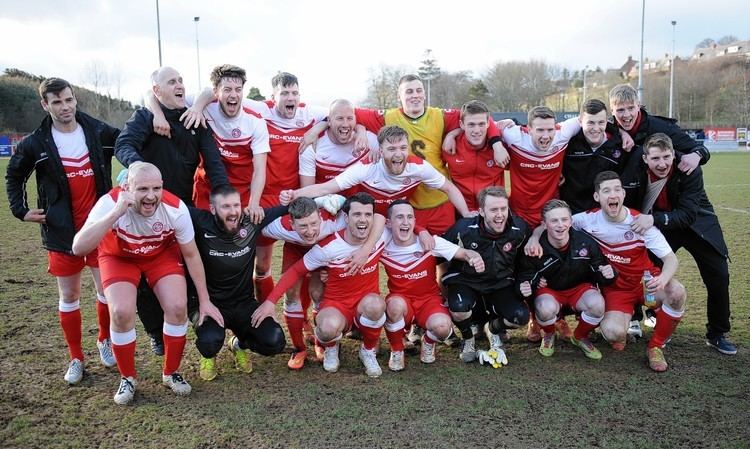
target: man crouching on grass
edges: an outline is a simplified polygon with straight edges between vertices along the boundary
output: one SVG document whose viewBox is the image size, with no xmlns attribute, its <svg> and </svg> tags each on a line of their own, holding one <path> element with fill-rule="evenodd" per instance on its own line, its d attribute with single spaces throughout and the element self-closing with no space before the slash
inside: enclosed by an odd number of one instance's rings
<svg viewBox="0 0 750 449">
<path fill-rule="evenodd" d="M 136 385 L 135 352 L 136 339 L 135 320 L 137 286 L 143 273 L 165 312 L 163 329 L 165 348 L 162 383 L 179 395 L 189 395 L 192 387 L 177 372 L 180 365 L 186 340 L 185 335 L 188 327 L 186 282 L 181 255 L 195 285 L 200 303 L 200 322 L 208 315 L 222 325 L 222 316 L 209 300 L 203 267 L 194 238 L 194 230 L 187 207 L 179 198 L 162 189 L 162 176 L 157 167 L 149 163 L 138 162 L 130 165 L 126 185 L 111 190 L 96 203 L 83 227 L 73 239 L 73 252 L 77 255 L 86 255 L 98 247 L 102 282 L 109 301 L 112 345 L 122 379 L 114 397 L 115 404 L 125 405 L 133 400 Z"/>
</svg>

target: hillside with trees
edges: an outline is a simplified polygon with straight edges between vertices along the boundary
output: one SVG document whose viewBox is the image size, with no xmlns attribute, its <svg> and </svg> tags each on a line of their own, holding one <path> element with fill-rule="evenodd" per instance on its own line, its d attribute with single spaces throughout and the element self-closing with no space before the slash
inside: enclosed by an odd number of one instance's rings
<svg viewBox="0 0 750 449">
<path fill-rule="evenodd" d="M 7 69 L 0 77 L 0 131 L 22 133 L 32 132 L 44 118 L 45 113 L 41 107 L 37 88 L 44 77 L 31 74 L 18 69 Z M 82 87 L 74 86 L 79 109 L 112 125 L 121 128 L 135 109 L 130 102 L 97 93 Z"/>
</svg>

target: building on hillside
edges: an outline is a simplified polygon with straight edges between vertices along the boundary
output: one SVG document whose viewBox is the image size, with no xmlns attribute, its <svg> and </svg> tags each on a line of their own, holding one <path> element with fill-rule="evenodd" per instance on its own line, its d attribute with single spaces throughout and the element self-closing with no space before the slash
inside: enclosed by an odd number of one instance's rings
<svg viewBox="0 0 750 449">
<path fill-rule="evenodd" d="M 726 56 L 741 56 L 743 55 L 750 60 L 750 40 L 745 40 L 743 41 L 737 41 L 724 45 L 720 45 L 715 43 L 708 47 L 695 49 L 691 57 L 691 60 L 710 60 L 714 58 Z"/>
</svg>

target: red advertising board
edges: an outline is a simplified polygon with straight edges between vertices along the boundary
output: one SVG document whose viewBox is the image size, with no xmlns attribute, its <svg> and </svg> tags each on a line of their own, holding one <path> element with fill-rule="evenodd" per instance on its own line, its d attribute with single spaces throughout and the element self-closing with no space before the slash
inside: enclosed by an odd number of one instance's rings
<svg viewBox="0 0 750 449">
<path fill-rule="evenodd" d="M 737 140 L 737 128 L 705 128 L 704 130 L 707 141 L 712 142 L 733 141 Z"/>
</svg>

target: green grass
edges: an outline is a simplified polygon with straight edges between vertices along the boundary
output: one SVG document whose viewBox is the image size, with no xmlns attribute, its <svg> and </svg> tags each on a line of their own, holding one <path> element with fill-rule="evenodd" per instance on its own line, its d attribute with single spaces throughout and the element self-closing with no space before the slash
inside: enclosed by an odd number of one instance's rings
<svg viewBox="0 0 750 449">
<path fill-rule="evenodd" d="M 705 292 L 691 257 L 681 250 L 678 277 L 688 288 L 688 312 L 666 351 L 671 370 L 658 375 L 645 367 L 645 341 L 630 345 L 624 353 L 615 353 L 600 343 L 604 358 L 597 362 L 588 360 L 573 346 L 559 341 L 554 357 L 544 358 L 515 331 L 509 347 L 510 365 L 498 370 L 458 362 L 456 350 L 441 347 L 433 367 L 420 364 L 417 357 L 407 357 L 407 369 L 400 373 L 386 372 L 376 381 L 365 376 L 356 355 L 358 341 L 343 341 L 340 372 L 332 375 L 310 360 L 303 372 L 290 372 L 286 367 L 287 353 L 272 358 L 254 357 L 255 371 L 249 376 L 234 371 L 230 352 L 222 351 L 218 358 L 220 377 L 211 383 L 202 382 L 197 375 L 198 355 L 190 337 L 182 370 L 195 389 L 189 398 L 177 398 L 159 384 L 161 360 L 150 354 L 145 333 L 138 327 L 137 367 L 140 381 L 134 406 L 118 407 L 111 401 L 119 376 L 97 364 L 93 287 L 87 278 L 82 299 L 84 347 L 89 365 L 82 384 L 69 388 L 62 379 L 68 357 L 57 319 L 57 295 L 54 279 L 46 273 L 46 261 L 36 226 L 19 222 L 9 214 L 5 192 L 0 197 L 5 213 L 0 214 L 2 275 L 0 279 L 0 440 L 6 448 L 86 448 L 143 447 L 174 448 L 277 447 L 459 447 L 688 448 L 701 447 L 750 448 L 750 300 L 749 199 L 750 154 L 715 154 L 705 172 L 706 188 L 720 218 L 731 253 L 732 338 L 741 348 L 737 357 L 722 356 L 704 346 Z M 385 369 L 387 362 L 387 343 L 384 339 L 379 361 Z M 0 167 L 4 172 L 8 160 L 1 160 Z"/>
</svg>

